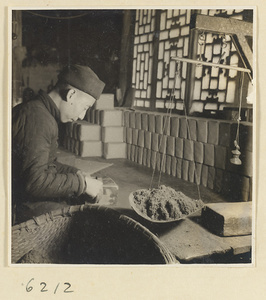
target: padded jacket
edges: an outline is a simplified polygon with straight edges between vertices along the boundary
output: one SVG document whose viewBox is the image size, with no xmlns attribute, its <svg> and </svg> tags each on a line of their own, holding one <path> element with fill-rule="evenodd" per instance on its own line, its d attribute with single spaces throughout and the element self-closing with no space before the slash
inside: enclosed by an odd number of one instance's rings
<svg viewBox="0 0 266 300">
<path fill-rule="evenodd" d="M 13 108 L 12 115 L 12 201 L 17 204 L 21 204 L 25 201 L 40 201 L 45 200 L 60 201 L 60 198 L 78 196 L 84 192 L 85 188 L 85 180 L 83 175 L 76 168 L 61 164 L 56 161 L 56 152 L 58 144 L 58 123 L 60 120 L 60 113 L 57 107 L 51 98 L 45 92 L 40 91 L 38 97 L 34 100 L 24 104 L 21 104 Z"/>
</svg>

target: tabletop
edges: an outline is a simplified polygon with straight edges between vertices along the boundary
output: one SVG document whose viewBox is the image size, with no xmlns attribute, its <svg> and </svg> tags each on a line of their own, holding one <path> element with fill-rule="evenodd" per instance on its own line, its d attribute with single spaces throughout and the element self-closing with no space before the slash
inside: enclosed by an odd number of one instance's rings
<svg viewBox="0 0 266 300">
<path fill-rule="evenodd" d="M 182 192 L 189 197 L 195 199 L 199 198 L 198 188 L 195 184 L 164 174 L 155 173 L 152 180 L 152 169 L 137 164 L 125 159 L 116 159 L 106 160 L 102 158 L 83 158 L 84 162 L 88 162 L 93 161 L 96 166 L 98 161 L 100 167 L 95 169 L 95 176 L 112 178 L 119 187 L 118 197 L 116 205 L 111 207 L 119 212 L 132 218 L 146 227 L 160 239 L 176 257 L 182 263 L 218 263 L 241 262 L 241 259 L 245 262 L 250 262 L 250 257 L 252 242 L 252 235 L 228 237 L 222 237 L 214 234 L 202 226 L 201 221 L 201 211 L 197 212 L 190 217 L 175 222 L 162 224 L 156 224 L 148 221 L 139 216 L 130 206 L 129 199 L 129 193 L 142 188 L 157 187 L 160 183 Z M 212 191 L 200 185 L 200 196 L 204 203 L 215 203 L 229 201 L 225 197 Z M 61 162 L 65 162 L 73 165 L 78 158 L 67 156 L 61 154 Z M 245 254 L 247 254 L 247 258 L 243 258 Z M 235 257 L 241 258 L 234 260 Z"/>
</svg>

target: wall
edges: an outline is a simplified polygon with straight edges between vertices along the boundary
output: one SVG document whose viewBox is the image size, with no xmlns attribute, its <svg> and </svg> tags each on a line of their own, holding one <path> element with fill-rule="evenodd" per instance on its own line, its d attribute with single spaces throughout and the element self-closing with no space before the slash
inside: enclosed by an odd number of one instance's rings
<svg viewBox="0 0 266 300">
<path fill-rule="evenodd" d="M 209 32 L 191 32 L 191 17 L 193 13 L 211 16 L 216 16 L 252 22 L 252 11 L 240 10 L 139 10 L 136 13 L 133 61 L 132 85 L 135 89 L 134 107 L 143 109 L 139 111 L 125 111 L 124 114 L 128 159 L 138 163 L 184 180 L 199 184 L 224 194 L 233 200 L 242 201 L 252 200 L 252 123 L 242 121 L 253 120 L 249 110 L 254 102 L 246 97 L 252 93 L 252 86 L 249 79 L 245 74 L 243 81 L 241 104 L 245 108 L 241 113 L 241 122 L 239 130 L 239 142 L 241 154 L 242 165 L 235 165 L 230 163 L 237 129 L 238 109 L 241 95 L 241 85 L 240 74 L 235 71 L 197 65 L 193 68 L 187 63 L 178 63 L 170 58 L 177 56 L 185 58 L 192 58 L 210 62 L 239 66 L 243 66 L 231 36 Z M 169 121 L 169 127 L 163 131 L 163 127 Z M 149 110 L 158 112 L 146 112 L 142 110 Z M 168 115 L 158 113 L 167 111 Z M 230 118 L 235 121 L 225 121 Z M 170 121 L 167 119 L 172 114 Z"/>
<path fill-rule="evenodd" d="M 123 110 L 124 142 L 127 146 L 127 158 L 139 164 L 187 181 L 201 185 L 228 196 L 231 200 L 244 201 L 252 201 L 252 124 L 241 122 L 239 139 L 241 154 L 242 165 L 238 166 L 230 163 L 238 123 L 206 118 L 186 117 L 181 114 L 172 114 L 171 118 L 166 114 L 155 112 L 150 112 L 160 109 L 174 108 L 171 112 L 183 112 L 184 104 L 187 100 L 187 89 L 191 88 L 188 78 L 188 66 L 185 64 L 178 66 L 175 61 L 171 60 L 172 56 L 188 57 L 190 53 L 191 37 L 190 26 L 192 10 L 138 10 L 136 13 L 132 69 L 132 86 L 135 90 L 135 106 L 149 109 L 149 112 L 141 111 Z M 193 88 L 191 112 L 202 113 L 209 109 L 215 113 L 228 104 L 238 104 L 237 93 L 239 78 L 236 72 L 220 70 L 216 68 L 197 67 L 195 74 L 195 84 Z M 205 33 L 201 51 L 199 46 L 197 55 L 205 60 L 217 62 L 222 55 L 223 62 L 229 64 L 239 64 L 239 59 L 230 37 L 209 33 Z M 100 126 L 100 110 L 92 110 L 90 121 Z M 232 10 L 225 12 L 235 18 L 243 19 L 243 10 L 239 11 Z M 219 15 L 224 12 L 218 11 L 201 11 L 202 14 Z M 174 88 L 174 98 L 171 94 Z M 177 69 L 179 74 L 176 78 Z"/>
</svg>

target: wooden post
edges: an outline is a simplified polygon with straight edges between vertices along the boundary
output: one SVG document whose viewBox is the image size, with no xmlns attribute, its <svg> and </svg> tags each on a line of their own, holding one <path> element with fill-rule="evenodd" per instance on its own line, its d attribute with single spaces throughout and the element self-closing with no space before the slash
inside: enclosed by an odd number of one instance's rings
<svg viewBox="0 0 266 300">
<path fill-rule="evenodd" d="M 22 47 L 22 16 L 21 11 L 15 10 L 13 11 L 12 12 L 12 37 L 10 37 L 12 40 L 12 106 L 14 106 L 21 102 L 22 102 L 22 62 L 24 58 L 25 52 L 25 48 Z"/>
<path fill-rule="evenodd" d="M 161 13 L 160 10 L 156 10 L 155 13 L 155 28 L 153 42 L 153 58 L 152 71 L 151 90 L 150 105 L 150 109 L 151 111 L 155 111 L 156 109 L 156 92 L 157 80 L 158 60 L 159 41 L 160 27 L 160 17 Z"/>
<path fill-rule="evenodd" d="M 186 82 L 185 95 L 184 104 L 186 107 L 187 115 L 191 114 L 190 113 L 191 108 L 193 100 L 194 89 L 195 85 L 195 70 L 196 66 L 195 64 L 187 63 L 187 75 Z M 198 34 L 199 36 L 198 30 L 192 29 L 190 35 L 189 48 L 190 50 L 189 54 L 191 58 L 191 59 L 196 60 L 197 58 Z"/>
<path fill-rule="evenodd" d="M 121 52 L 120 63 L 119 82 L 119 86 L 121 93 L 121 98 L 119 102 L 119 106 L 125 105 L 125 98 L 127 94 L 131 88 L 132 76 L 132 70 L 134 39 L 135 14 L 135 11 L 131 10 L 124 10 L 123 23 L 123 30 L 122 34 L 121 47 L 122 51 Z"/>
</svg>

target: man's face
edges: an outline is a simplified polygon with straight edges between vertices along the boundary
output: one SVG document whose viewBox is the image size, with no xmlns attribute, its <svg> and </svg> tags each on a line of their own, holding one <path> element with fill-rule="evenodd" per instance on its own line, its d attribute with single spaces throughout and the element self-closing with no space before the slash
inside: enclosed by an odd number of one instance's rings
<svg viewBox="0 0 266 300">
<path fill-rule="evenodd" d="M 68 94 L 67 97 L 67 101 L 62 101 L 60 107 L 60 114 L 61 122 L 63 123 L 76 121 L 80 118 L 82 120 L 85 116 L 86 112 L 95 102 L 95 98 L 92 97 L 92 96 L 77 89 L 71 89 Z"/>
</svg>

